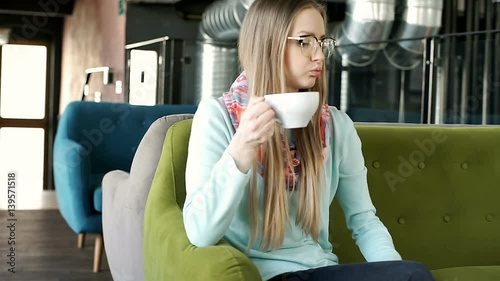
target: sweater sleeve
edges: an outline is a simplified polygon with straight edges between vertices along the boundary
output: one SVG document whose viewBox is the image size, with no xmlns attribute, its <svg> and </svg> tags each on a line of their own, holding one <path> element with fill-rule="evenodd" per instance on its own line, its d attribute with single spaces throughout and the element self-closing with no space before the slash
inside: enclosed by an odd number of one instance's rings
<svg viewBox="0 0 500 281">
<path fill-rule="evenodd" d="M 375 261 L 396 260 L 400 260 L 401 257 L 394 247 L 393 241 L 387 229 L 376 215 L 376 210 L 370 198 L 367 181 L 367 171 L 362 153 L 361 142 L 351 119 L 344 113 L 342 113 L 343 122 L 342 123 L 346 125 L 342 131 L 345 136 L 341 144 L 341 155 L 339 170 L 339 184 L 336 196 L 338 196 L 340 204 L 343 210 L 349 230 L 352 232 L 352 236 L 365 258 L 369 262 Z"/>
<path fill-rule="evenodd" d="M 227 114 L 214 98 L 201 101 L 193 120 L 189 144 L 186 171 L 186 198 L 183 210 L 184 223 L 188 238 L 193 245 L 203 247 L 216 244 L 223 237 L 235 215 L 247 185 L 252 174 L 251 170 L 244 174 L 237 168 L 234 160 L 227 150 L 229 144 L 233 134 Z"/>
</svg>

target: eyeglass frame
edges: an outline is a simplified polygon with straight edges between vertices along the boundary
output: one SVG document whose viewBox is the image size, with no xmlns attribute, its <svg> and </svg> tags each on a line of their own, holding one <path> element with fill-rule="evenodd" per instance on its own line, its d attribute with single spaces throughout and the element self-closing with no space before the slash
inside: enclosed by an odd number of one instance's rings
<svg viewBox="0 0 500 281">
<path fill-rule="evenodd" d="M 324 54 L 323 49 L 323 41 L 326 39 L 330 39 L 333 41 L 333 45 L 332 54 L 329 55 L 328 58 L 329 57 L 333 54 L 333 50 L 334 50 L 337 44 L 337 40 L 331 37 L 325 37 L 321 39 L 316 38 L 314 35 L 304 35 L 300 36 L 289 36 L 288 35 L 287 40 L 294 40 L 298 42 L 301 40 L 302 40 L 307 37 L 311 37 L 315 39 L 317 44 L 315 45 L 313 45 L 313 51 L 315 51 L 318 45 L 321 49 L 321 51 L 325 57 L 328 57 Z M 308 57 L 303 53 L 302 44 L 301 46 L 301 52 L 304 56 Z M 312 57 L 312 53 L 311 56 L 309 57 Z"/>
</svg>

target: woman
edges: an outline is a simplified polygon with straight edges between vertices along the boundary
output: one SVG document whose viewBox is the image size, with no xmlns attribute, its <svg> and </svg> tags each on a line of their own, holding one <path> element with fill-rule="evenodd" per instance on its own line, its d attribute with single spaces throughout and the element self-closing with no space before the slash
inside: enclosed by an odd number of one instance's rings
<svg viewBox="0 0 500 281">
<path fill-rule="evenodd" d="M 240 61 L 244 70 L 223 97 L 206 99 L 201 102 L 193 121 L 186 171 L 186 184 L 187 196 L 183 211 L 186 232 L 191 243 L 199 247 L 214 245 L 222 238 L 249 256 L 258 269 L 263 280 L 331 280 L 382 281 L 432 280 L 429 271 L 419 263 L 402 261 L 386 228 L 377 217 L 369 195 L 361 144 L 352 122 L 347 115 L 325 104 L 326 94 L 324 67 L 325 57 L 331 55 L 335 43 L 333 39 L 326 37 L 324 8 L 313 0 L 256 0 L 251 6 L 242 25 L 239 42 Z M 288 130 L 280 127 L 273 110 L 263 99 L 265 94 L 305 91 L 319 91 L 321 102 L 308 127 Z M 328 239 L 329 207 L 335 195 L 339 198 L 347 220 L 348 226 L 368 263 L 340 265 Z"/>
</svg>

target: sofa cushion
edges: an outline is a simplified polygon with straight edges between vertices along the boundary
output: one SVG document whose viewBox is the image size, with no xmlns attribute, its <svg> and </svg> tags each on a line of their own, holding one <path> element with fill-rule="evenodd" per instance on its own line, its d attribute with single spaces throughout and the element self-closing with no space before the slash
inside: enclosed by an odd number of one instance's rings
<svg viewBox="0 0 500 281">
<path fill-rule="evenodd" d="M 95 189 L 93 199 L 94 197 L 94 207 L 96 211 L 101 212 L 102 212 L 102 187 L 100 186 Z"/>
<path fill-rule="evenodd" d="M 431 271 L 436 281 L 496 281 L 500 280 L 500 265 L 496 266 L 480 266 L 458 267 L 441 269 Z"/>
<path fill-rule="evenodd" d="M 500 242 L 498 238 L 500 229 L 500 205 L 497 200 L 500 196 L 500 149 L 499 144 L 500 126 L 470 126 L 400 125 L 396 126 L 356 124 L 356 128 L 363 145 L 362 149 L 368 171 L 368 180 L 370 195 L 377 210 L 377 214 L 392 236 L 396 248 L 404 259 L 422 262 L 431 270 L 436 269 L 466 266 L 500 265 Z M 352 238 L 352 235 L 345 225 L 345 217 L 337 202 L 332 205 L 330 214 L 331 226 L 330 238 L 341 263 L 359 262 L 364 260 Z"/>
</svg>

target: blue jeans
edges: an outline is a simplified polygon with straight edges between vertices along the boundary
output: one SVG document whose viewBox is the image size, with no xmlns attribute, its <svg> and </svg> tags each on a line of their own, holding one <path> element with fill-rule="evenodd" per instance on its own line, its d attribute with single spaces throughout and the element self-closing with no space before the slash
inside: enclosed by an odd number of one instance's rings
<svg viewBox="0 0 500 281">
<path fill-rule="evenodd" d="M 273 277 L 268 281 L 434 281 L 430 272 L 423 264 L 410 261 L 388 261 L 384 262 L 373 262 L 346 264 L 322 267 L 308 270 L 286 273 Z"/>
</svg>

